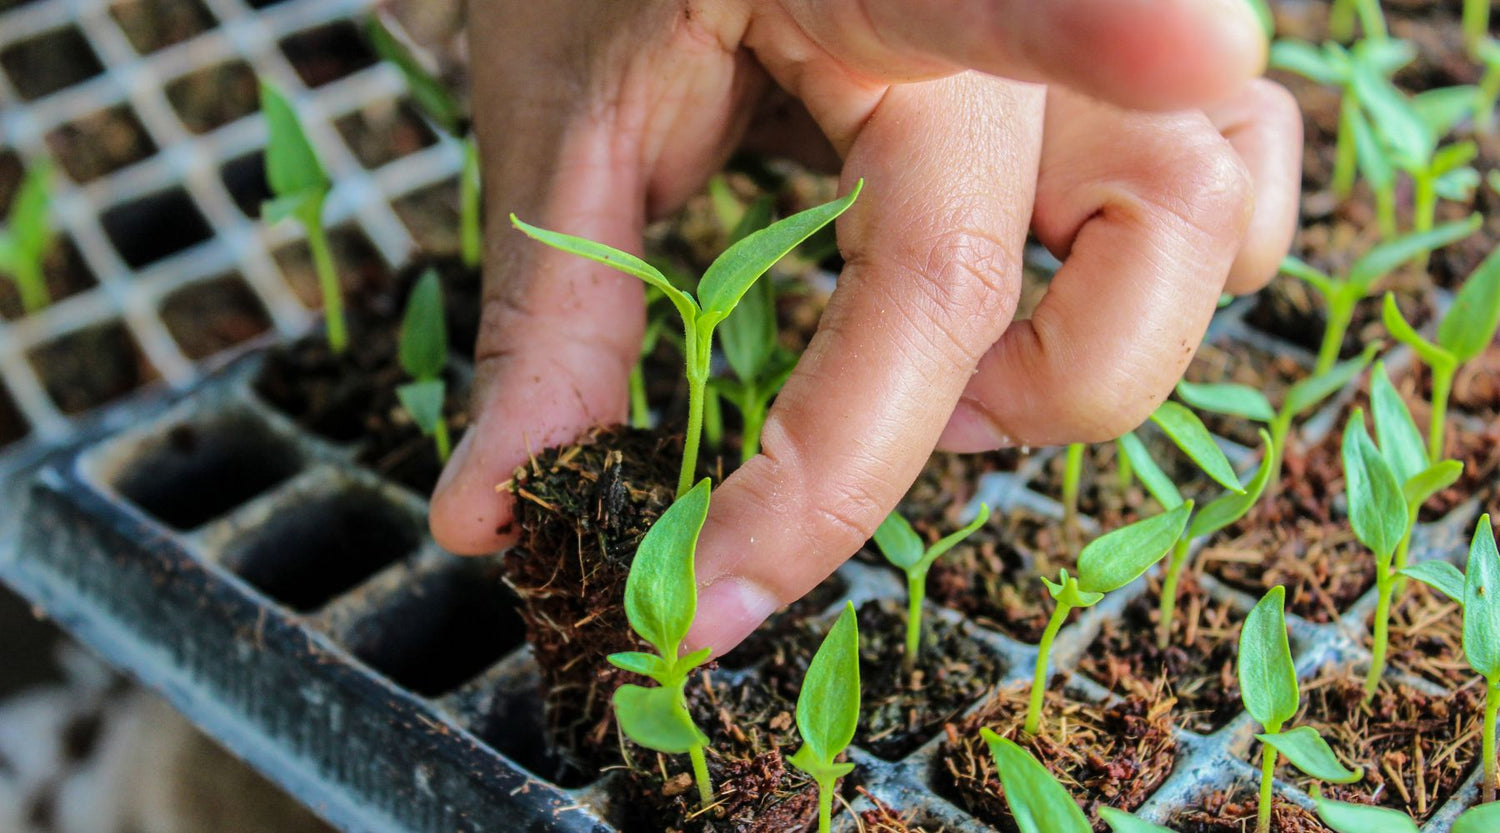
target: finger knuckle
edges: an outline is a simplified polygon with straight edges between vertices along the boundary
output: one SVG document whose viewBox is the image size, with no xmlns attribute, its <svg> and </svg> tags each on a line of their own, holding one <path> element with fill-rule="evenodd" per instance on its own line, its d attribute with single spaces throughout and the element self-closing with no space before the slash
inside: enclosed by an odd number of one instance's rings
<svg viewBox="0 0 1500 833">
<path fill-rule="evenodd" d="M 1221 245 L 1238 243 L 1251 219 L 1254 202 L 1254 185 L 1249 171 L 1224 138 L 1214 133 L 1183 144 L 1177 156 L 1177 174 L 1163 191 L 1159 203 L 1183 225 Z"/>
</svg>

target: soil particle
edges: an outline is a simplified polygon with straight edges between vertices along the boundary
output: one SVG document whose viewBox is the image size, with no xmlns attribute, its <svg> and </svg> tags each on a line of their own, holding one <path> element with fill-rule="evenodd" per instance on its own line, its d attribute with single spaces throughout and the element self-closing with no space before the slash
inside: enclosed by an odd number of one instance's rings
<svg viewBox="0 0 1500 833">
<path fill-rule="evenodd" d="M 1180 833 L 1250 833 L 1255 829 L 1258 810 L 1258 797 L 1256 788 L 1248 785 L 1239 785 L 1232 790 L 1212 792 L 1203 798 L 1200 807 L 1182 811 L 1167 824 L 1171 829 Z M 1327 829 L 1308 811 L 1280 797 L 1274 797 L 1271 828 L 1276 833 L 1326 833 Z"/>
</svg>

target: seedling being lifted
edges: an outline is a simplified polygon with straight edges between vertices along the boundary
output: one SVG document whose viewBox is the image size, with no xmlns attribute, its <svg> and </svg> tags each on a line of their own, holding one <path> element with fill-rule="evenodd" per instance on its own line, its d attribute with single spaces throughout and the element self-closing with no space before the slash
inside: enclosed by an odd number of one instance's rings
<svg viewBox="0 0 1500 833">
<path fill-rule="evenodd" d="M 906 519 L 897 512 L 892 512 L 876 530 L 873 537 L 878 547 L 889 562 L 905 573 L 908 590 L 908 611 L 904 663 L 907 674 L 915 670 L 917 656 L 920 648 L 922 603 L 925 596 L 926 579 L 931 566 L 938 558 L 969 537 L 989 520 L 990 512 L 988 504 L 981 504 L 979 512 L 971 522 L 959 530 L 941 539 L 930 547 L 924 547 L 921 538 Z"/>
<path fill-rule="evenodd" d="M 34 315 L 52 302 L 46 285 L 43 264 L 53 244 L 54 236 L 49 217 L 50 195 L 53 172 L 51 164 L 41 163 L 28 170 L 14 198 L 4 227 L 0 229 L 0 274 L 8 274 L 15 283 L 24 311 Z"/>
<path fill-rule="evenodd" d="M 448 359 L 448 342 L 440 282 L 436 270 L 428 269 L 414 287 L 405 310 L 399 348 L 399 363 L 414 380 L 397 388 L 398 399 L 423 435 L 433 438 L 440 461 L 446 463 L 451 453 L 451 442 L 446 419 L 443 411 L 446 399 L 446 385 L 442 375 Z"/>
<path fill-rule="evenodd" d="M 666 754 L 689 754 L 702 806 L 707 807 L 714 800 L 704 752 L 709 740 L 695 724 L 687 708 L 685 688 L 689 673 L 704 663 L 713 652 L 710 647 L 679 657 L 682 645 L 696 613 L 697 595 L 694 560 L 697 540 L 709 508 L 710 487 L 706 478 L 676 500 L 660 517 L 642 539 L 625 584 L 625 612 L 634 632 L 657 652 L 623 652 L 610 655 L 607 660 L 615 667 L 653 679 L 659 685 L 650 688 L 629 684 L 618 687 L 612 699 L 621 731 L 637 744 Z"/>
<path fill-rule="evenodd" d="M 787 761 L 815 780 L 819 791 L 819 833 L 830 833 L 832 804 L 838 780 L 853 771 L 854 764 L 836 760 L 852 742 L 857 728 L 860 706 L 859 643 L 856 612 L 852 602 L 846 602 L 845 608 L 812 659 L 799 694 L 796 707 L 796 723 L 804 745 Z"/>
<path fill-rule="evenodd" d="M 821 227 L 833 221 L 853 204 L 863 186 L 861 179 L 846 197 L 793 215 L 752 234 L 729 247 L 706 271 L 694 296 L 674 286 L 660 270 L 640 258 L 604 244 L 531 226 L 512 215 L 511 221 L 522 232 L 546 245 L 599 262 L 638 278 L 657 288 L 672 301 L 683 320 L 689 396 L 689 408 L 678 494 L 684 495 L 693 482 L 702 432 L 714 330 L 729 315 L 752 285 L 774 264 Z"/>
</svg>

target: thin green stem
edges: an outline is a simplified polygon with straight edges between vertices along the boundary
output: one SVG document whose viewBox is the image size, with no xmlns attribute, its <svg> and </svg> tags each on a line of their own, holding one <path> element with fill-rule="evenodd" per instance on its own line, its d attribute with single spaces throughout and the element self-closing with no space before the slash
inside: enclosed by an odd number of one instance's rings
<svg viewBox="0 0 1500 833">
<path fill-rule="evenodd" d="M 1165 649 L 1170 644 L 1173 623 L 1177 601 L 1180 578 L 1188 559 L 1191 540 L 1184 536 L 1175 544 L 1166 568 L 1159 605 L 1158 647 Z"/>
<path fill-rule="evenodd" d="M 1287 439 L 1290 433 L 1291 424 L 1294 415 L 1284 408 L 1271 422 L 1269 428 L 1272 444 L 1270 452 L 1273 456 L 1267 484 L 1267 496 L 1274 496 L 1279 489 L 1281 480 L 1281 473 Z"/>
<path fill-rule="evenodd" d="M 1328 24 L 1329 38 L 1340 43 L 1345 43 L 1351 40 L 1354 34 L 1355 14 L 1353 0 L 1334 0 L 1329 11 Z"/>
<path fill-rule="evenodd" d="M 308 246 L 313 258 L 324 306 L 328 341 L 331 348 L 336 354 L 342 354 L 347 348 L 348 340 L 340 282 L 328 239 L 319 221 L 303 222 L 306 229 Z M 320 210 L 313 214 L 314 219 L 321 214 Z"/>
<path fill-rule="evenodd" d="M 1398 226 L 1396 212 L 1396 201 L 1394 183 L 1383 187 L 1375 188 L 1374 193 L 1376 205 L 1377 224 L 1383 238 L 1388 239 L 1394 238 L 1398 233 Z"/>
<path fill-rule="evenodd" d="M 479 267 L 482 259 L 482 215 L 481 184 L 478 149 L 475 137 L 471 135 L 463 143 L 463 165 L 460 182 L 460 219 L 461 251 L 464 264 L 471 269 Z"/>
<path fill-rule="evenodd" d="M 1483 135 L 1490 135 L 1494 128 L 1494 122 L 1497 99 L 1500 99 L 1500 61 L 1488 64 L 1479 84 L 1478 100 L 1474 116 L 1476 129 Z"/>
<path fill-rule="evenodd" d="M 1071 529 L 1076 525 L 1078 513 L 1078 498 L 1082 474 L 1085 445 L 1081 443 L 1067 445 L 1062 487 L 1062 501 L 1064 506 L 1065 524 Z"/>
<path fill-rule="evenodd" d="M 1462 15 L 1462 25 L 1465 41 L 1471 53 L 1477 55 L 1481 45 L 1488 34 L 1490 11 L 1490 0 L 1464 0 Z"/>
<path fill-rule="evenodd" d="M 908 677 L 915 670 L 916 662 L 920 648 L 922 617 L 921 611 L 925 590 L 926 570 L 910 573 L 907 577 L 908 593 L 908 609 L 906 633 L 906 647 L 903 661 Z"/>
<path fill-rule="evenodd" d="M 1488 804 L 1496 800 L 1496 732 L 1497 714 L 1500 714 L 1500 682 L 1490 682 L 1487 687 L 1482 746 L 1484 761 L 1483 801 Z"/>
<path fill-rule="evenodd" d="M 1358 100 L 1352 88 L 1344 88 L 1340 108 L 1340 118 L 1336 137 L 1334 169 L 1331 178 L 1331 186 L 1336 196 L 1341 199 L 1347 199 L 1351 194 L 1357 177 L 1358 163 L 1357 145 L 1354 140 L 1354 126 L 1357 115 Z"/>
<path fill-rule="evenodd" d="M 1446 414 L 1453 381 L 1457 368 L 1453 364 L 1445 362 L 1431 368 L 1433 380 L 1428 443 L 1429 458 L 1434 461 L 1444 459 Z"/>
<path fill-rule="evenodd" d="M 1259 795 L 1257 826 L 1257 833 L 1269 833 L 1270 829 L 1275 772 L 1279 754 L 1277 750 L 1268 744 L 1262 744 L 1262 771 Z M 1280 725 L 1264 727 L 1269 735 L 1280 731 Z"/>
<path fill-rule="evenodd" d="M 1340 285 L 1326 300 L 1327 304 L 1326 324 L 1313 375 L 1321 375 L 1329 371 L 1338 360 L 1345 336 L 1352 321 L 1356 299 L 1350 296 L 1344 289 L 1344 285 Z"/>
<path fill-rule="evenodd" d="M 707 395 L 707 385 L 710 366 L 710 357 L 708 348 L 700 343 L 698 329 L 695 323 L 689 322 L 685 329 L 684 353 L 686 357 L 689 404 L 682 463 L 676 496 L 681 497 L 690 490 L 695 479 L 704 418 L 704 401 Z"/>
<path fill-rule="evenodd" d="M 1128 492 L 1132 485 L 1134 477 L 1133 465 L 1117 441 L 1116 447 L 1117 451 L 1117 473 L 1119 488 L 1122 493 Z"/>
<path fill-rule="evenodd" d="M 836 785 L 835 783 L 825 783 L 819 780 L 819 833 L 828 833 L 831 829 L 832 800 Z"/>
<path fill-rule="evenodd" d="M 1365 703 L 1371 702 L 1377 690 L 1385 668 L 1389 637 L 1389 622 L 1392 594 L 1395 585 L 1389 562 L 1377 565 L 1377 608 L 1374 615 L 1372 642 L 1372 659 L 1366 676 L 1365 687 Z"/>
<path fill-rule="evenodd" d="M 1399 601 L 1406 585 L 1406 578 L 1399 573 L 1408 565 L 1411 541 L 1420 510 L 1420 504 L 1407 503 L 1407 524 L 1406 531 L 1397 547 L 1392 566 L 1394 587 L 1392 594 L 1392 603 Z"/>
<path fill-rule="evenodd" d="M 628 378 L 630 401 L 630 415 L 631 427 L 639 429 L 649 429 L 651 420 L 642 360 L 633 365 Z"/>
<path fill-rule="evenodd" d="M 751 389 L 747 396 L 746 406 L 742 414 L 741 465 L 747 463 L 760 452 L 760 439 L 767 413 L 767 401 L 759 395 L 759 391 Z"/>
<path fill-rule="evenodd" d="M 701 807 L 708 808 L 713 802 L 713 790 L 706 762 L 704 747 L 700 746 L 694 746 L 689 749 L 689 753 L 694 773 L 694 777 L 700 798 Z"/>
<path fill-rule="evenodd" d="M 451 456 L 451 439 L 446 419 L 440 415 L 434 431 L 434 440 L 440 462 L 446 464 Z"/>
<path fill-rule="evenodd" d="M 1419 233 L 1431 231 L 1434 226 L 1438 197 L 1436 190 L 1436 179 L 1427 170 L 1413 175 L 1414 187 L 1413 230 Z M 1417 272 L 1426 273 L 1430 260 L 1430 251 L 1425 251 L 1414 261 Z"/>
<path fill-rule="evenodd" d="M 1040 728 L 1044 698 L 1049 668 L 1050 651 L 1055 638 L 1071 610 L 1071 606 L 1059 601 L 1050 619 L 1039 644 L 1039 650 L 1024 730 L 1028 734 L 1036 734 Z"/>
<path fill-rule="evenodd" d="M 1366 38 L 1372 40 L 1388 40 L 1388 34 L 1385 20 L 1381 8 L 1379 0 L 1355 0 L 1356 10 Z"/>
<path fill-rule="evenodd" d="M 36 314 L 51 303 L 50 295 L 40 263 L 23 257 L 15 263 L 15 280 L 24 311 L 28 314 Z"/>
</svg>

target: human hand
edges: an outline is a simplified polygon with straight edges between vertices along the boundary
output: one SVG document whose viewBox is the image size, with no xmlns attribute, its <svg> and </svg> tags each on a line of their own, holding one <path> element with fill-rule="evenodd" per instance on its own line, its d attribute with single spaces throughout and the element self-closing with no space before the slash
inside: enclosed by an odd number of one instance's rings
<svg viewBox="0 0 1500 833">
<path fill-rule="evenodd" d="M 1284 90 L 1258 79 L 1266 44 L 1243 0 L 646 0 L 630 3 L 476 1 L 470 5 L 476 117 L 486 172 L 487 272 L 471 427 L 433 496 L 431 527 L 439 543 L 457 554 L 491 553 L 510 542 L 511 509 L 493 491 L 528 454 L 626 417 L 627 380 L 644 328 L 643 291 L 638 280 L 521 238 L 505 224 L 511 212 L 542 226 L 639 253 L 643 224 L 680 206 L 738 145 L 757 102 L 773 82 L 797 97 L 843 161 L 841 194 L 863 176 L 866 190 L 837 226 L 846 265 L 815 337 L 765 422 L 761 453 L 719 486 L 698 548 L 701 616 L 688 641 L 724 653 L 781 605 L 802 596 L 857 550 L 903 495 L 935 447 L 963 451 L 1110 439 L 1139 425 L 1170 391 L 1199 344 L 1221 292 L 1256 289 L 1273 274 L 1295 228 L 1301 138 L 1300 115 Z M 1064 262 L 1031 320 L 1013 322 L 1028 229 Z"/>
</svg>

